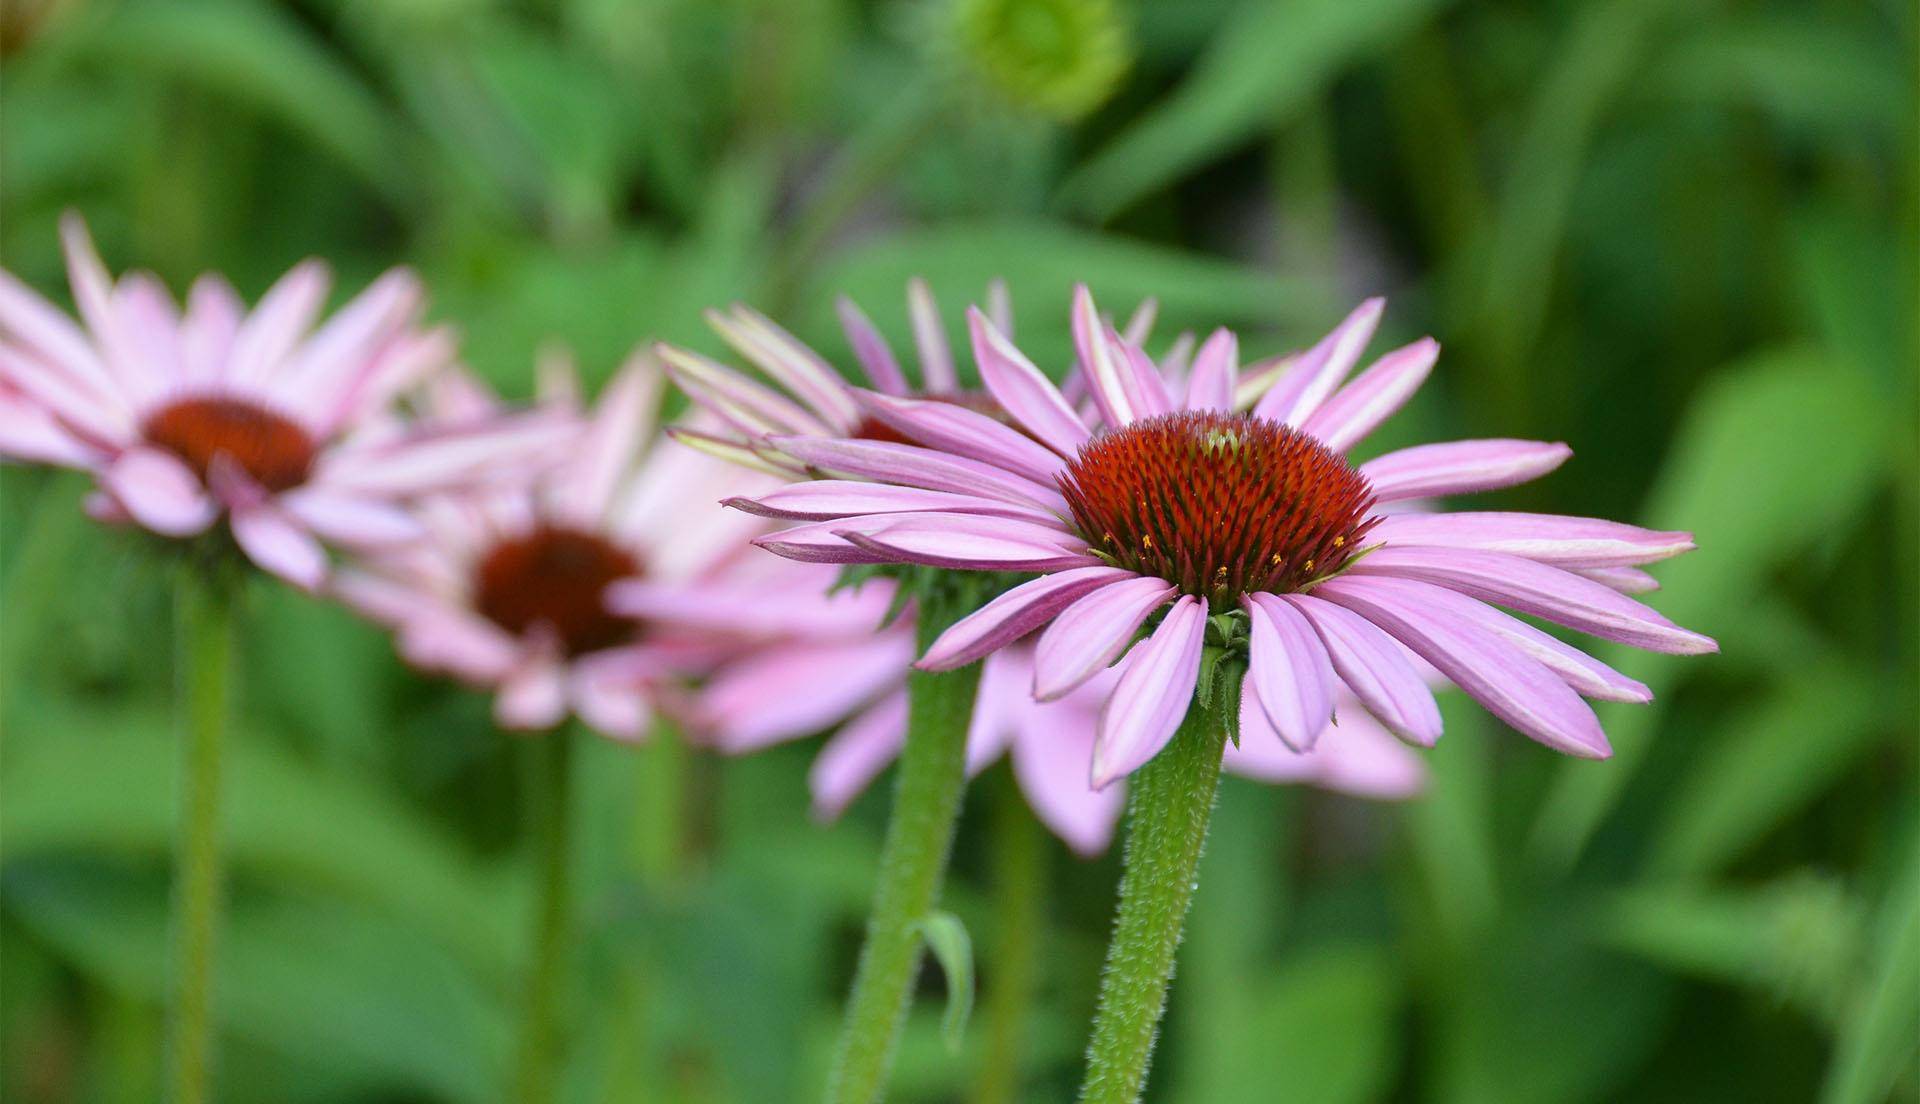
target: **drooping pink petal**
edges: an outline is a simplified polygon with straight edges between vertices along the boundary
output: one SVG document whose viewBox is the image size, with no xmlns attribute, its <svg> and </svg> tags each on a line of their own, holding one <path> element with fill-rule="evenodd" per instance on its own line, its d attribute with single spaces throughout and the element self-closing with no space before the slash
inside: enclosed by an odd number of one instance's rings
<svg viewBox="0 0 1920 1104">
<path fill-rule="evenodd" d="M 532 650 L 489 621 L 463 610 L 445 607 L 412 610 L 399 625 L 396 643 L 403 660 L 426 671 L 444 671 L 478 686 L 500 683 L 527 664 Z M 554 666 L 558 661 L 550 658 L 541 663 Z"/>
<path fill-rule="evenodd" d="M 843 529 L 838 532 L 851 543 L 873 552 L 889 554 L 893 561 L 962 570 L 1055 572 L 1077 567 L 1101 565 L 1102 561 L 1086 552 L 1077 539 L 1055 528 L 1009 518 L 953 514 L 882 514 L 890 523 L 869 531 Z"/>
<path fill-rule="evenodd" d="M 836 299 L 836 308 L 845 334 L 858 362 L 874 388 L 892 395 L 906 395 L 911 389 L 890 345 L 864 312 L 849 298 L 842 296 Z"/>
<path fill-rule="evenodd" d="M 1025 636 L 1086 595 L 1135 576 L 1122 569 L 1102 565 L 1067 570 L 1028 581 L 1005 592 L 949 628 L 933 644 L 915 665 L 929 671 L 953 670 L 981 658 Z"/>
<path fill-rule="evenodd" d="M 1371 583 L 1407 601 L 1424 602 L 1450 618 L 1475 625 L 1495 635 L 1560 676 L 1573 690 L 1590 699 L 1642 703 L 1652 699 L 1650 689 L 1571 645 L 1474 598 L 1443 587 L 1433 588 L 1427 583 L 1389 576 L 1376 576 Z"/>
<path fill-rule="evenodd" d="M 1362 705 L 1391 732 L 1410 743 L 1431 747 L 1438 741 L 1442 731 L 1442 719 L 1431 690 L 1398 643 L 1371 622 L 1349 610 L 1306 594 L 1291 594 L 1283 598 L 1305 615 L 1327 649 L 1334 671 Z"/>
<path fill-rule="evenodd" d="M 99 474 L 101 485 L 140 525 L 167 536 L 186 537 L 206 530 L 219 511 L 198 477 L 173 454 L 141 445 L 118 454 Z"/>
<path fill-rule="evenodd" d="M 811 642 L 759 650 L 717 672 L 698 692 L 694 713 L 702 740 L 729 754 L 741 754 L 818 731 L 899 683 L 912 657 L 913 641 L 907 632 L 893 632 L 837 644 Z"/>
<path fill-rule="evenodd" d="M 1298 751 L 1309 751 L 1331 718 L 1334 674 L 1326 649 L 1303 613 L 1272 594 L 1257 593 L 1244 596 L 1241 603 L 1249 618 L 1249 679 L 1254 685 L 1275 731 L 1288 746 Z"/>
<path fill-rule="evenodd" d="M 1361 304 L 1331 332 L 1291 363 L 1255 406 L 1256 416 L 1298 427 L 1315 412 L 1353 368 L 1373 335 L 1384 308 L 1384 299 L 1370 298 Z"/>
<path fill-rule="evenodd" d="M 1233 332 L 1223 327 L 1215 330 L 1195 354 L 1184 406 L 1186 410 L 1209 410 L 1229 413 L 1234 409 L 1238 355 L 1237 338 Z"/>
<path fill-rule="evenodd" d="M 1031 678 L 1030 665 L 1016 659 L 1013 648 L 990 653 L 983 659 L 968 729 L 965 750 L 965 768 L 968 779 L 976 777 L 1003 755 L 1012 737 L 1014 718 L 1030 700 L 1026 692 Z"/>
<path fill-rule="evenodd" d="M 839 473 L 855 478 L 993 498 L 1023 504 L 1037 505 L 1064 517 L 1070 513 L 1064 499 L 1056 489 L 1010 472 L 982 458 L 960 456 L 916 446 L 869 440 L 836 440 L 806 437 L 773 437 L 770 443 L 797 459 L 821 471 Z"/>
<path fill-rule="evenodd" d="M 1401 800 L 1414 796 L 1424 787 L 1427 772 L 1422 758 L 1396 740 L 1349 699 L 1338 705 L 1335 723 L 1327 728 L 1312 752 L 1300 753 L 1288 748 L 1266 724 L 1265 712 L 1256 700 L 1249 703 L 1243 694 L 1242 709 L 1243 725 L 1238 745 L 1229 743 L 1224 752 L 1223 770 L 1267 783 L 1305 782 L 1356 796 L 1379 800 Z"/>
<path fill-rule="evenodd" d="M 974 513 L 1046 522 L 1053 516 L 1040 508 L 972 495 L 850 480 L 826 479 L 786 485 L 756 498 L 735 497 L 724 500 L 724 505 L 759 516 L 792 520 L 821 520 L 893 512 L 940 512 Z"/>
<path fill-rule="evenodd" d="M 974 353 L 984 386 L 999 404 L 1033 436 L 1064 457 L 1073 457 L 1090 436 L 1086 426 L 1053 383 L 978 310 L 969 310 L 968 321 Z"/>
<path fill-rule="evenodd" d="M 376 497 L 338 492 L 325 487 L 302 486 L 280 496 L 280 505 L 287 514 L 328 541 L 350 546 L 367 547 L 417 541 L 427 535 L 425 527 L 415 514 L 391 502 Z"/>
<path fill-rule="evenodd" d="M 1701 654 L 1718 650 L 1712 639 L 1677 626 L 1656 611 L 1605 586 L 1563 570 L 1509 554 L 1468 549 L 1397 545 L 1384 547 L 1357 561 L 1351 570 L 1356 574 L 1397 576 L 1438 584 L 1476 598 L 1537 616 L 1606 639 L 1650 650 L 1677 654 Z"/>
<path fill-rule="evenodd" d="M 540 731 L 550 729 L 561 723 L 567 716 L 566 670 L 557 658 L 542 658 L 529 663 L 509 676 L 495 697 L 494 712 L 496 723 L 505 729 L 521 731 Z"/>
<path fill-rule="evenodd" d="M 1570 569 L 1624 567 L 1666 559 L 1695 548 L 1691 533 L 1676 531 L 1657 531 L 1600 519 L 1532 513 L 1474 511 L 1454 513 L 1410 513 L 1383 517 L 1368 539 L 1385 543 L 1464 548 L 1509 554 Z"/>
<path fill-rule="evenodd" d="M 1064 696 L 1115 662 L 1148 617 L 1171 599 L 1177 588 L 1161 579 L 1143 576 L 1109 585 L 1083 597 L 1057 615 L 1036 644 L 1034 697 L 1047 702 Z"/>
<path fill-rule="evenodd" d="M 313 535 L 292 520 L 273 503 L 269 502 L 231 509 L 230 525 L 237 544 L 253 562 L 268 572 L 311 592 L 318 591 L 325 580 L 328 565 L 325 552 Z"/>
<path fill-rule="evenodd" d="M 1472 623 L 1461 623 L 1435 613 L 1427 602 L 1406 600 L 1404 592 L 1376 585 L 1380 580 L 1349 575 L 1322 583 L 1313 593 L 1367 618 L 1413 650 L 1506 724 L 1550 747 L 1578 757 L 1605 758 L 1612 752 L 1591 708 L 1553 672 L 1500 637 Z"/>
<path fill-rule="evenodd" d="M 1648 593 L 1660 589 L 1660 582 L 1648 572 L 1634 567 L 1578 567 L 1569 569 L 1576 573 L 1624 594 Z"/>
<path fill-rule="evenodd" d="M 1095 790 L 1090 781 L 1096 713 L 1075 703 L 1029 703 L 1017 721 L 1010 753 L 1013 772 L 1025 798 L 1042 822 L 1077 854 L 1090 859 L 1106 851 L 1125 805 L 1125 785 L 1119 783 Z"/>
<path fill-rule="evenodd" d="M 735 304 L 728 315 L 714 310 L 706 312 L 706 320 L 725 341 L 811 409 L 828 425 L 850 425 L 858 422 L 858 414 L 846 391 L 846 382 L 814 352 L 767 317 L 742 304 Z"/>
<path fill-rule="evenodd" d="M 1303 431 L 1322 440 L 1331 450 L 1343 453 L 1359 442 L 1407 402 L 1427 378 L 1439 354 L 1439 345 L 1431 337 L 1388 353 L 1351 382 L 1339 390 L 1300 425 Z"/>
<path fill-rule="evenodd" d="M 624 742 L 638 742 L 646 737 L 652 718 L 652 711 L 646 695 L 633 677 L 627 657 L 616 652 L 584 655 L 572 664 L 568 676 L 567 694 L 573 712 L 588 726 L 605 735 Z"/>
<path fill-rule="evenodd" d="M 835 819 L 898 754 L 904 744 L 907 722 L 907 696 L 904 689 L 885 698 L 852 721 L 828 741 L 809 769 L 809 786 L 813 796 L 813 813 L 819 820 Z"/>
<path fill-rule="evenodd" d="M 95 451 L 73 435 L 42 407 L 4 385 L 0 385 L 0 457 L 73 468 L 91 469 L 100 459 Z"/>
<path fill-rule="evenodd" d="M 1409 447 L 1379 457 L 1362 464 L 1358 470 L 1372 484 L 1378 501 L 1384 503 L 1424 497 L 1473 493 L 1512 486 L 1534 480 L 1558 468 L 1572 453 L 1566 444 L 1507 439 L 1458 441 Z"/>
<path fill-rule="evenodd" d="M 1152 634 L 1138 645 L 1100 715 L 1092 762 L 1091 783 L 1101 789 L 1141 766 L 1161 750 L 1177 731 L 1187 712 L 1198 679 L 1206 622 L 1206 606 L 1190 595 L 1182 595 Z"/>
<path fill-rule="evenodd" d="M 1051 485 L 1066 465 L 1061 457 L 1025 435 L 993 419 L 953 403 L 900 398 L 865 390 L 853 392 L 863 411 L 919 444 L 956 454 L 977 457 L 1044 486 Z"/>
<path fill-rule="evenodd" d="M 933 394 L 946 394 L 958 391 L 958 382 L 951 350 L 936 302 L 929 286 L 923 278 L 915 277 L 908 281 L 907 292 L 910 321 L 921 364 L 923 391 Z"/>
<path fill-rule="evenodd" d="M 890 550 L 864 548 L 849 542 L 844 535 L 852 525 L 868 525 L 877 528 L 893 515 L 875 515 L 865 518 L 837 519 L 792 527 L 775 533 L 753 538 L 751 543 L 774 554 L 800 563 L 817 564 L 878 564 L 896 562 L 897 556 Z"/>
</svg>

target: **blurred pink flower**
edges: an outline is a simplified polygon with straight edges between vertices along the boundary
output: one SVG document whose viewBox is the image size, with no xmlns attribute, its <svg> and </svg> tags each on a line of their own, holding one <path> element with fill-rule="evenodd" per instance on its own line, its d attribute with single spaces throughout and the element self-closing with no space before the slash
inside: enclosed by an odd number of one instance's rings
<svg viewBox="0 0 1920 1104">
<path fill-rule="evenodd" d="M 401 503 L 408 498 L 489 476 L 559 442 L 563 428 L 544 418 L 500 418 L 433 433 L 409 432 L 389 411 L 394 397 L 447 363 L 452 343 L 445 331 L 419 328 L 421 290 L 411 273 L 394 269 L 314 330 L 330 281 L 324 265 L 310 260 L 289 271 L 249 313 L 231 287 L 217 275 L 198 279 L 182 313 L 156 278 L 144 272 L 111 279 L 77 215 L 61 223 L 70 276 L 84 329 L 9 273 L 0 270 L 0 456 L 87 471 L 99 487 L 88 508 L 104 521 L 133 522 L 165 537 L 188 538 L 205 532 L 224 515 L 238 546 L 259 566 L 307 589 L 320 585 L 328 567 L 322 542 L 364 548 L 414 539 L 420 528 Z"/>
<path fill-rule="evenodd" d="M 1342 684 L 1390 732 L 1424 746 L 1439 738 L 1440 716 L 1410 650 L 1519 731 L 1568 754 L 1604 758 L 1611 750 L 1585 697 L 1645 702 L 1647 688 L 1495 607 L 1499 604 L 1614 641 L 1676 654 L 1715 651 L 1716 645 L 1609 587 L 1639 585 L 1639 577 L 1610 574 L 1691 549 L 1691 537 L 1585 518 L 1493 513 L 1380 517 L 1374 507 L 1420 497 L 1481 491 L 1523 483 L 1555 469 L 1570 453 L 1565 445 L 1511 440 L 1462 441 L 1400 449 L 1353 468 L 1343 455 L 1415 393 L 1438 356 L 1430 338 L 1388 353 L 1343 387 L 1378 323 L 1381 301 L 1370 300 L 1312 349 L 1265 370 L 1252 412 L 1244 414 L 1234 335 L 1220 329 L 1201 346 L 1179 388 L 1138 347 L 1104 323 L 1084 287 L 1076 294 L 1073 329 L 1099 432 L 981 311 L 969 316 L 981 379 L 1013 424 L 946 404 L 862 391 L 851 398 L 915 444 L 798 435 L 771 438 L 767 448 L 832 478 L 789 486 L 741 507 L 801 524 L 757 543 L 804 563 L 915 564 L 949 569 L 1038 573 L 949 629 L 918 662 L 937 671 L 976 661 L 1040 631 L 1033 659 L 1035 696 L 1056 701 L 1129 656 L 1100 713 L 1090 772 L 1097 787 L 1126 776 L 1161 750 L 1188 711 L 1208 639 L 1244 631 L 1250 666 L 1241 693 L 1241 743 L 1310 750 L 1326 729 Z M 1135 637 L 1161 609 L 1167 611 L 1136 646 Z"/>
<path fill-rule="evenodd" d="M 911 638 L 875 633 L 888 607 L 880 589 L 830 593 L 834 570 L 786 562 L 774 569 L 747 543 L 766 523 L 719 507 L 721 498 L 770 488 L 773 481 L 656 436 L 654 420 L 663 380 L 655 361 L 640 353 L 610 381 L 563 459 L 518 480 L 424 499 L 417 508 L 425 539 L 368 554 L 341 572 L 334 591 L 353 608 L 395 630 L 398 649 L 410 663 L 496 690 L 495 717 L 504 728 L 549 729 L 572 715 L 616 739 L 640 739 L 658 710 L 670 714 L 699 741 L 735 752 L 828 728 L 902 676 L 911 658 Z M 497 417 L 499 400 L 471 378 L 457 371 L 443 376 L 422 401 L 432 425 L 453 426 Z M 542 408 L 563 419 L 576 416 L 571 368 L 546 372 Z"/>
<path fill-rule="evenodd" d="M 838 312 L 857 361 L 884 398 L 850 387 L 826 360 L 761 315 L 742 305 L 708 317 L 723 338 L 779 386 L 771 388 L 709 358 L 665 345 L 659 350 L 673 378 L 719 422 L 719 427 L 676 431 L 680 439 L 717 455 L 791 475 L 806 466 L 768 442 L 767 435 L 803 427 L 839 439 L 905 442 L 894 422 L 897 409 L 952 410 L 969 419 L 1000 411 L 991 394 L 962 390 L 933 296 L 921 280 L 909 283 L 908 306 L 919 363 L 917 381 L 858 307 L 843 298 Z M 968 742 L 969 771 L 976 774 L 1006 753 L 1029 804 L 1055 834 L 1081 854 L 1098 854 L 1108 845 L 1124 799 L 1120 786 L 1097 791 L 1089 782 L 1097 716 L 1118 668 L 1056 701 L 1037 702 L 1032 695 L 1033 641 L 1027 640 L 987 656 Z M 1226 767 L 1237 773 L 1272 782 L 1306 782 L 1366 797 L 1401 798 L 1416 793 L 1425 780 L 1422 763 L 1355 708 L 1342 714 L 1339 731 L 1316 750 L 1293 751 L 1283 746 L 1228 748 Z M 817 814 L 835 817 L 899 754 L 906 734 L 906 666 L 902 661 L 889 684 L 890 691 L 843 728 L 823 749 L 810 774 Z M 854 512 L 885 506 L 886 487 L 876 501 L 859 484 L 820 482 L 815 510 L 839 488 L 855 495 L 830 507 Z M 989 288 L 989 309 L 1005 328 L 1011 319 L 1003 286 Z M 1150 301 L 1128 323 L 1128 333 L 1143 340 L 1155 314 Z M 1182 340 L 1168 360 L 1169 373 L 1183 371 L 1187 342 Z M 902 623 L 887 630 L 911 654 L 911 625 Z M 890 594 L 891 583 L 875 579 L 862 589 Z M 750 505 L 750 495 L 731 501 Z"/>
</svg>

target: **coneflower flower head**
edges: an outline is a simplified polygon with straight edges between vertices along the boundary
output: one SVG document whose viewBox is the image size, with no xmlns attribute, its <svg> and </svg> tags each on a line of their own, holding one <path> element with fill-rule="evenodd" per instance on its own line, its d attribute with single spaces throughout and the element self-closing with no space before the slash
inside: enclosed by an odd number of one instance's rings
<svg viewBox="0 0 1920 1104">
<path fill-rule="evenodd" d="M 424 433 L 408 427 L 393 408 L 397 396 L 444 369 L 453 354 L 450 333 L 420 327 L 421 290 L 410 272 L 392 270 L 316 328 L 329 283 L 325 267 L 310 260 L 291 270 L 249 312 L 225 280 L 207 275 L 196 282 L 182 311 L 155 278 L 142 272 L 111 279 L 77 216 L 61 224 L 70 274 L 84 329 L 8 273 L 0 272 L 0 455 L 88 471 L 101 489 L 88 506 L 101 519 L 134 523 L 168 538 L 196 538 L 225 516 L 237 546 L 261 567 L 306 588 L 319 586 L 328 568 L 323 542 L 351 549 L 400 543 L 421 535 L 406 503 L 412 498 L 503 476 L 564 442 L 570 426 L 547 416 L 499 416 Z"/>
<path fill-rule="evenodd" d="M 1101 787 L 1143 764 L 1172 736 L 1195 693 L 1208 647 L 1244 650 L 1249 668 L 1240 693 L 1242 738 L 1310 748 L 1332 719 L 1336 688 L 1343 686 L 1388 730 L 1419 745 L 1438 739 L 1440 716 L 1413 656 L 1427 662 L 1515 728 L 1561 751 L 1592 757 L 1610 753 L 1593 713 L 1580 699 L 1647 700 L 1646 688 L 1495 605 L 1636 646 L 1685 654 L 1716 648 L 1607 585 L 1638 588 L 1640 577 L 1618 573 L 1692 548 L 1691 537 L 1582 518 L 1507 514 L 1392 516 L 1385 508 L 1417 498 L 1506 487 L 1553 471 L 1570 453 L 1564 444 L 1498 440 L 1414 446 L 1353 466 L 1344 454 L 1418 390 L 1438 356 L 1428 338 L 1387 354 L 1345 386 L 1382 310 L 1371 300 L 1314 347 L 1263 372 L 1258 395 L 1241 390 L 1234 336 L 1216 331 L 1177 382 L 1102 319 L 1084 287 L 1076 295 L 1073 323 L 1090 409 L 1076 407 L 979 311 L 969 316 L 977 367 L 1011 424 L 954 408 L 895 408 L 894 426 L 916 445 L 775 436 L 770 445 L 817 470 L 855 479 L 796 484 L 743 507 L 806 523 L 757 541 L 785 557 L 813 562 L 921 564 L 963 570 L 1039 573 L 953 626 L 919 663 L 938 670 L 973 662 L 1037 631 L 1033 692 L 1044 701 L 1064 696 L 1127 656 L 1100 718 L 1091 775 Z"/>
</svg>

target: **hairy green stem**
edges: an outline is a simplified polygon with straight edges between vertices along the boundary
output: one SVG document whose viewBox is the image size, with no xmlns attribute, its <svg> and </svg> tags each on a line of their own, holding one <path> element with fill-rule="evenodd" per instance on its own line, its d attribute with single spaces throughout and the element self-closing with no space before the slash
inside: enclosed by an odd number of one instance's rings
<svg viewBox="0 0 1920 1104">
<path fill-rule="evenodd" d="M 538 898 L 523 1014 L 518 1073 L 519 1100 L 526 1104 L 546 1104 L 555 1098 L 561 1065 L 560 1054 L 573 905 L 570 835 L 573 731 L 565 727 L 538 737 L 530 775 L 529 814 L 532 829 Z"/>
<path fill-rule="evenodd" d="M 1045 851 L 1039 823 L 1010 772 L 999 779 L 994 801 L 990 845 L 995 904 L 993 953 L 985 980 L 984 1009 L 987 1031 L 987 1052 L 973 1098 L 977 1104 L 1016 1104 L 1025 1098 L 1022 1089 L 1023 1059 L 1027 1051 L 1044 924 Z"/>
<path fill-rule="evenodd" d="M 180 802 L 175 862 L 168 1031 L 168 1084 L 174 1104 L 199 1104 L 209 1099 L 213 1056 L 213 975 L 223 890 L 220 808 L 223 745 L 231 714 L 239 578 L 222 565 L 196 561 L 183 568 L 176 591 L 177 679 Z"/>
<path fill-rule="evenodd" d="M 909 725 L 898 767 L 894 802 L 882 852 L 872 909 L 829 1080 L 826 1099 L 833 1104 L 868 1104 L 881 1098 L 922 956 L 922 938 L 918 925 L 937 903 L 965 784 L 965 744 L 980 672 L 978 663 L 943 674 L 915 671 L 909 678 Z M 931 597 L 921 604 L 918 633 L 920 652 L 969 608 Z"/>
<path fill-rule="evenodd" d="M 1196 698 L 1171 742 L 1129 780 L 1128 836 L 1116 923 L 1108 951 L 1081 1100 L 1101 1104 L 1132 1104 L 1140 1098 L 1147 1074 L 1215 800 L 1225 740 L 1238 719 L 1234 693 L 1217 689 L 1205 706 Z M 1220 682 L 1237 687 L 1230 675 Z"/>
</svg>

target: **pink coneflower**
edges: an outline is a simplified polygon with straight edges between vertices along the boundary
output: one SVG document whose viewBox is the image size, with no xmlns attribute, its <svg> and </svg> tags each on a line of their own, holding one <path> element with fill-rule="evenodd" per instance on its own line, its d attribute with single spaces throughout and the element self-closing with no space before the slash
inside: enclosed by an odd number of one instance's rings
<svg viewBox="0 0 1920 1104">
<path fill-rule="evenodd" d="M 1000 409 L 992 394 L 962 389 L 934 298 L 923 281 L 909 282 L 907 300 L 919 366 L 916 380 L 860 308 L 843 298 L 837 306 L 849 344 L 876 393 L 853 388 L 821 357 L 763 316 L 741 305 L 708 316 L 728 343 L 780 386 L 770 388 L 706 357 L 665 345 L 660 351 L 671 375 L 721 422 L 719 432 L 678 431 L 688 443 L 736 460 L 749 455 L 756 464 L 799 473 L 805 466 L 768 442 L 767 433 L 803 425 L 826 436 L 907 444 L 893 420 L 903 404 L 950 406 L 969 416 L 992 416 Z M 1028 803 L 1055 834 L 1080 854 L 1098 854 L 1108 845 L 1125 796 L 1120 787 L 1098 790 L 1087 784 L 1098 711 L 1117 670 L 1056 701 L 1036 702 L 1031 693 L 1033 640 L 987 657 L 967 738 L 968 771 L 974 775 L 1006 754 Z M 1266 781 L 1311 783 L 1360 796 L 1398 799 L 1418 790 L 1424 769 L 1408 751 L 1365 724 L 1355 724 L 1317 749 L 1229 748 L 1227 769 Z M 898 755 L 906 737 L 906 678 L 913 627 L 905 619 L 886 630 L 903 651 L 884 696 L 829 740 L 810 774 L 817 814 L 834 817 Z M 997 282 L 989 288 L 989 309 L 1003 330 L 1012 324 L 1005 289 Z M 876 579 L 862 587 L 862 596 L 885 607 L 892 584 Z M 1155 312 L 1150 302 L 1134 314 L 1128 332 L 1143 338 Z M 723 749 L 741 752 L 773 741 L 765 738 L 741 740 L 720 732 Z M 787 725 L 780 739 L 805 734 Z M 866 675 L 851 680 L 863 687 L 873 683 Z"/>
<path fill-rule="evenodd" d="M 667 710 L 701 740 L 732 749 L 821 730 L 875 696 L 911 659 L 911 643 L 874 637 L 887 602 L 864 592 L 830 593 L 833 571 L 788 563 L 773 571 L 747 542 L 765 523 L 718 507 L 719 499 L 768 487 L 772 480 L 655 436 L 654 419 L 663 377 L 651 356 L 637 353 L 607 386 L 564 461 L 514 483 L 428 499 L 419 509 L 426 539 L 367 557 L 341 574 L 336 590 L 352 606 L 395 629 L 398 648 L 410 662 L 497 690 L 494 715 L 503 728 L 549 730 L 572 714 L 610 737 L 639 739 L 657 710 Z M 452 373 L 426 400 L 434 425 L 493 417 L 498 400 L 470 378 Z M 566 416 L 573 410 L 571 370 L 548 373 L 552 394 L 542 405 Z"/>
<path fill-rule="evenodd" d="M 360 548 L 410 539 L 419 531 L 400 501 L 496 471 L 556 441 L 556 427 L 544 420 L 500 419 L 433 434 L 408 433 L 389 416 L 394 397 L 448 362 L 452 341 L 444 330 L 419 328 L 421 290 L 411 273 L 394 269 L 315 329 L 330 281 L 324 265 L 310 260 L 289 271 L 250 313 L 224 279 L 209 274 L 196 282 L 182 312 L 155 277 L 142 272 L 112 280 L 76 215 L 61 224 L 70 277 L 84 329 L 10 274 L 0 271 L 0 454 L 89 471 L 100 489 L 89 509 L 107 520 L 130 521 L 166 537 L 188 538 L 205 532 L 225 515 L 235 542 L 258 566 L 306 588 L 318 586 L 328 566 L 322 541 Z"/>
<path fill-rule="evenodd" d="M 1345 386 L 1381 312 L 1373 300 L 1274 378 L 1250 413 L 1234 409 L 1239 387 L 1233 336 L 1220 330 L 1197 352 L 1184 393 L 1176 396 L 1140 348 L 1104 325 L 1084 287 L 1075 296 L 1074 333 L 1102 431 L 1097 432 L 980 311 L 968 316 L 981 379 L 1012 425 L 950 404 L 862 395 L 914 444 L 776 436 L 770 447 L 832 478 L 788 486 L 749 505 L 768 515 L 811 522 L 758 541 L 787 558 L 828 563 L 903 563 L 966 570 L 1038 573 L 946 631 L 919 663 L 936 671 L 968 664 L 1042 629 L 1035 651 L 1033 692 L 1042 701 L 1064 697 L 1133 650 L 1101 713 L 1091 769 L 1096 787 L 1127 775 L 1162 749 L 1187 713 L 1206 645 L 1244 635 L 1249 670 L 1242 686 L 1242 742 L 1276 739 L 1308 749 L 1332 719 L 1336 688 L 1343 684 L 1388 731 L 1417 744 L 1432 744 L 1441 725 L 1430 691 L 1404 652 L 1420 656 L 1510 726 L 1558 750 L 1591 758 L 1610 754 L 1596 717 L 1581 697 L 1644 702 L 1647 688 L 1495 606 L 1647 649 L 1694 654 L 1717 646 L 1579 571 L 1615 572 L 1691 549 L 1690 536 L 1571 516 L 1483 513 L 1383 518 L 1377 508 L 1397 501 L 1510 487 L 1551 472 L 1571 454 L 1566 445 L 1516 440 L 1458 441 L 1399 450 L 1354 467 L 1344 455 L 1416 391 L 1439 352 L 1429 338 L 1387 354 Z M 1159 613 L 1159 621 L 1136 647 L 1135 635 Z"/>
</svg>

